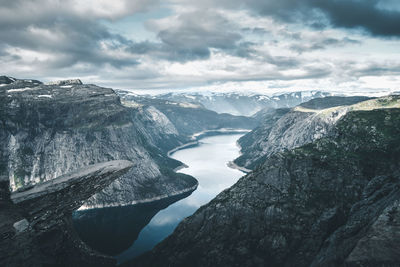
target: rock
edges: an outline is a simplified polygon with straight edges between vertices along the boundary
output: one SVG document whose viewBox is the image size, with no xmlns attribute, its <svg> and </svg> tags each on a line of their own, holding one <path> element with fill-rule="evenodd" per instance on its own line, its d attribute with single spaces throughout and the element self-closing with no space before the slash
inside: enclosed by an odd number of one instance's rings
<svg viewBox="0 0 400 267">
<path fill-rule="evenodd" d="M 12 82 L 16 81 L 16 79 L 11 77 L 5 76 L 0 76 L 0 85 L 4 85 L 14 83 Z"/>
<path fill-rule="evenodd" d="M 115 265 L 115 260 L 92 250 L 80 241 L 72 227 L 71 220 L 72 212 L 81 206 L 86 199 L 108 185 L 114 180 L 125 173 L 134 165 L 130 161 L 112 161 L 94 165 L 63 175 L 45 183 L 5 195 L 1 200 L 0 222 L 0 266 L 69 266 L 73 265 L 80 266 L 110 266 Z M 3 181 L 0 186 L 4 190 L 9 185 Z"/>
<path fill-rule="evenodd" d="M 76 83 L 67 86 L 35 84 L 26 80 L 18 80 L 0 88 L 0 123 L 6 127 L 0 127 L 0 180 L 9 181 L 13 191 L 49 181 L 65 173 L 96 163 L 113 160 L 131 160 L 136 166 L 101 192 L 91 197 L 85 204 L 85 208 L 89 208 L 127 205 L 145 201 L 162 196 L 166 197 L 186 191 L 191 192 L 197 184 L 196 180 L 189 176 L 173 172 L 181 163 L 168 157 L 166 152 L 188 140 L 174 132 L 174 126 L 168 123 L 160 112 L 150 108 L 143 109 L 123 106 L 119 98 L 112 89 Z"/>
<path fill-rule="evenodd" d="M 25 218 L 19 221 L 14 223 L 13 226 L 15 229 L 17 233 L 17 234 L 23 232 L 27 230 L 29 226 L 29 223 Z"/>
<path fill-rule="evenodd" d="M 346 266 L 376 266 L 381 263 L 385 263 L 388 266 L 397 266 L 400 262 L 400 200 L 398 199 L 386 207 L 361 239 L 359 240 L 354 248 L 346 259 Z"/>
<path fill-rule="evenodd" d="M 256 115 L 261 122 L 259 126 L 254 129 L 249 133 L 239 139 L 238 143 L 241 147 L 242 155 L 234 161 L 238 165 L 250 169 L 254 169 L 260 164 L 269 156 L 277 152 L 295 148 L 313 142 L 322 137 L 329 135 L 337 122 L 350 110 L 361 108 L 357 106 L 357 103 L 367 103 L 376 101 L 367 97 L 345 97 L 330 96 L 322 98 L 316 98 L 302 104 L 292 109 L 269 109 L 261 111 Z"/>
<path fill-rule="evenodd" d="M 216 198 L 179 224 L 174 233 L 150 251 L 125 266 L 387 266 L 399 266 L 398 247 L 399 242 L 398 225 L 398 205 L 400 198 L 400 109 L 370 109 L 372 103 L 367 103 L 369 110 L 352 111 L 343 116 L 333 127 L 330 135 L 298 148 L 274 154 L 264 161 L 256 170 L 239 180 L 235 185 L 219 194 Z"/>
<path fill-rule="evenodd" d="M 47 85 L 63 86 L 72 85 L 81 85 L 83 84 L 80 79 L 69 79 L 67 80 L 61 80 L 47 83 Z"/>
</svg>

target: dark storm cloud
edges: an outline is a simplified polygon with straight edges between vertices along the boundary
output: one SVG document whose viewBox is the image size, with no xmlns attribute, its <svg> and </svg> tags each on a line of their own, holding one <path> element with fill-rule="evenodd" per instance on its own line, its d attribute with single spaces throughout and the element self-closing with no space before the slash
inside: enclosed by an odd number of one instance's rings
<svg viewBox="0 0 400 267">
<path fill-rule="evenodd" d="M 130 51 L 134 53 L 150 54 L 172 61 L 184 62 L 199 59 L 209 59 L 212 48 L 229 51 L 242 48 L 238 43 L 243 37 L 235 31 L 234 27 L 230 22 L 220 15 L 209 10 L 198 10 L 193 12 L 184 13 L 177 16 L 169 27 L 163 27 L 163 25 L 154 25 L 157 29 L 157 36 L 161 43 L 157 43 L 145 42 L 133 45 Z"/>
<path fill-rule="evenodd" d="M 50 55 L 46 60 L 37 60 L 37 64 L 46 69 L 69 67 L 77 63 L 86 63 L 98 66 L 106 64 L 119 68 L 120 67 L 139 64 L 133 57 L 119 57 L 111 52 L 124 49 L 131 42 L 120 35 L 111 33 L 98 19 L 119 17 L 119 11 L 107 13 L 103 10 L 97 10 L 93 7 L 89 7 L 80 13 L 73 0 L 64 2 L 43 0 L 29 1 L 7 1 L 1 0 L 0 5 L 0 55 L 4 61 L 3 55 L 8 49 L 33 51 Z M 126 7 L 140 8 L 126 2 Z"/>
<path fill-rule="evenodd" d="M 278 1 L 270 0 L 248 0 L 243 2 L 246 6 L 259 14 L 271 16 L 282 21 L 289 22 L 297 22 L 302 21 L 317 28 L 323 28 L 328 24 L 334 27 L 357 29 L 358 28 L 362 29 L 373 35 L 387 37 L 400 36 L 400 10 L 383 9 L 378 5 L 383 1 L 375 0 L 282 0 Z"/>
<path fill-rule="evenodd" d="M 97 23 L 93 23 L 77 18 L 67 18 L 63 17 L 62 21 L 56 20 L 49 24 L 30 24 L 29 27 L 11 28 L 0 31 L 0 42 L 4 47 L 8 46 L 48 53 L 52 53 L 58 57 L 54 60 L 48 60 L 48 68 L 56 68 L 68 67 L 79 62 L 94 64 L 103 64 L 107 63 L 117 67 L 126 65 L 137 64 L 134 60 L 115 58 L 104 53 L 101 48 L 101 42 L 110 42 L 110 49 L 116 49 L 121 46 L 125 45 L 129 42 L 120 36 L 109 33 L 106 28 Z M 51 36 L 42 36 L 41 32 L 42 32 Z"/>
</svg>

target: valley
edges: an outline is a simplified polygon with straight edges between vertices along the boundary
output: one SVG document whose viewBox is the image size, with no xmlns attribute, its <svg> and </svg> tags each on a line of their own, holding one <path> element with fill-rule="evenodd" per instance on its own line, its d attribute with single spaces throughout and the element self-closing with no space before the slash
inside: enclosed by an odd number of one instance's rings
<svg viewBox="0 0 400 267">
<path fill-rule="evenodd" d="M 139 0 L 0 0 L 0 199 L 0 267 L 400 267 L 400 0 L 252 0 L 245 1 Z"/>
<path fill-rule="evenodd" d="M 178 171 L 193 176 L 199 181 L 199 186 L 193 193 L 152 202 L 145 204 L 128 207 L 88 210 L 90 211 L 79 211 L 74 214 L 74 225 L 82 239 L 96 249 L 107 254 L 115 255 L 119 262 L 125 262 L 151 249 L 166 237 L 171 234 L 177 225 L 185 218 L 191 215 L 201 206 L 207 203 L 219 193 L 234 184 L 243 173 L 229 168 L 226 163 L 240 155 L 235 141 L 243 135 L 231 134 L 206 137 L 199 140 L 199 145 L 195 147 L 185 148 L 172 154 L 173 158 L 183 162 L 187 167 Z"/>
<path fill-rule="evenodd" d="M 201 95 L 172 94 L 149 96 L 82 83 L 77 79 L 47 83 L 2 76 L 0 90 L 0 156 L 0 215 L 3 220 L 0 228 L 2 239 L 0 244 L 2 265 L 17 266 L 29 258 L 31 266 L 51 265 L 114 266 L 118 263 L 124 266 L 270 266 L 360 266 L 395 266 L 398 262 L 399 220 L 399 115 L 400 99 L 398 94 L 375 98 L 363 96 L 346 97 L 316 92 L 301 92 L 274 96 L 226 94 Z"/>
</svg>

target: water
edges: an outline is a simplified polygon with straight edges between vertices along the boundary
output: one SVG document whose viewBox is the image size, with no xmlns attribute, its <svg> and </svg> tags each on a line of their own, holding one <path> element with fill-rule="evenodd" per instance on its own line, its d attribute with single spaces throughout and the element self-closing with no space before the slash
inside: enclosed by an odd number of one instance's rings
<svg viewBox="0 0 400 267">
<path fill-rule="evenodd" d="M 159 242 L 172 233 L 181 220 L 191 215 L 201 206 L 207 203 L 223 190 L 233 185 L 244 173 L 228 167 L 227 163 L 239 156 L 239 150 L 235 143 L 243 134 L 232 134 L 230 135 L 221 135 L 203 138 L 198 146 L 177 151 L 171 157 L 181 161 L 190 167 L 180 170 L 180 172 L 191 175 L 199 181 L 199 185 L 196 191 L 178 201 L 179 198 L 171 198 L 150 203 L 126 207 L 103 209 L 82 213 L 80 218 L 78 213 L 74 218 L 80 223 L 75 227 L 83 240 L 93 247 L 102 252 L 117 256 L 118 263 L 124 262 L 152 249 Z M 130 248 L 121 251 L 131 244 Z"/>
</svg>

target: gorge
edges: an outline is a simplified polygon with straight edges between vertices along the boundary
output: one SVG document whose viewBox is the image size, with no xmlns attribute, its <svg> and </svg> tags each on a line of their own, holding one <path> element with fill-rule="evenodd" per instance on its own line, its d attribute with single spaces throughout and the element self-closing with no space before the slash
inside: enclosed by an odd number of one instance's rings
<svg viewBox="0 0 400 267">
<path fill-rule="evenodd" d="M 7 266 L 47 266 L 114 266 L 118 261 L 124 266 L 326 266 L 398 266 L 399 236 L 399 124 L 400 96 L 392 95 L 377 98 L 333 96 L 319 94 L 289 95 L 279 98 L 273 107 L 273 98 L 248 97 L 246 104 L 261 101 L 257 109 L 265 107 L 250 117 L 215 112 L 204 107 L 210 101 L 221 101 L 221 94 L 214 98 L 200 98 L 187 102 L 179 102 L 176 96 L 153 97 L 136 95 L 129 92 L 85 84 L 76 79 L 44 84 L 36 80 L 25 80 L 2 76 L 0 80 L 0 156 L 0 213 L 1 219 L 0 264 Z M 230 110 L 234 100 L 247 98 L 228 94 L 225 102 Z M 229 165 L 249 170 L 247 175 L 227 166 L 228 161 L 234 161 Z M 240 138 L 238 131 L 249 131 Z M 245 113 L 242 106 L 236 111 Z M 235 145 L 237 138 L 241 151 Z M 222 104 L 213 107 L 225 108 Z"/>
<path fill-rule="evenodd" d="M 192 214 L 201 206 L 207 203 L 219 193 L 234 184 L 243 173 L 228 167 L 227 163 L 239 155 L 239 149 L 236 145 L 236 140 L 243 135 L 228 134 L 202 138 L 199 145 L 193 147 L 180 150 L 171 155 L 175 159 L 182 161 L 187 167 L 178 171 L 195 177 L 199 181 L 199 185 L 195 191 L 188 196 L 183 195 L 181 201 L 174 197 L 141 205 L 128 209 L 127 207 L 78 211 L 74 216 L 74 225 L 82 239 L 92 247 L 107 254 L 117 255 L 118 262 L 125 262 L 150 249 L 170 234 L 182 219 Z M 131 214 L 130 220 L 127 213 Z M 124 242 L 126 247 L 121 247 Z"/>
</svg>

